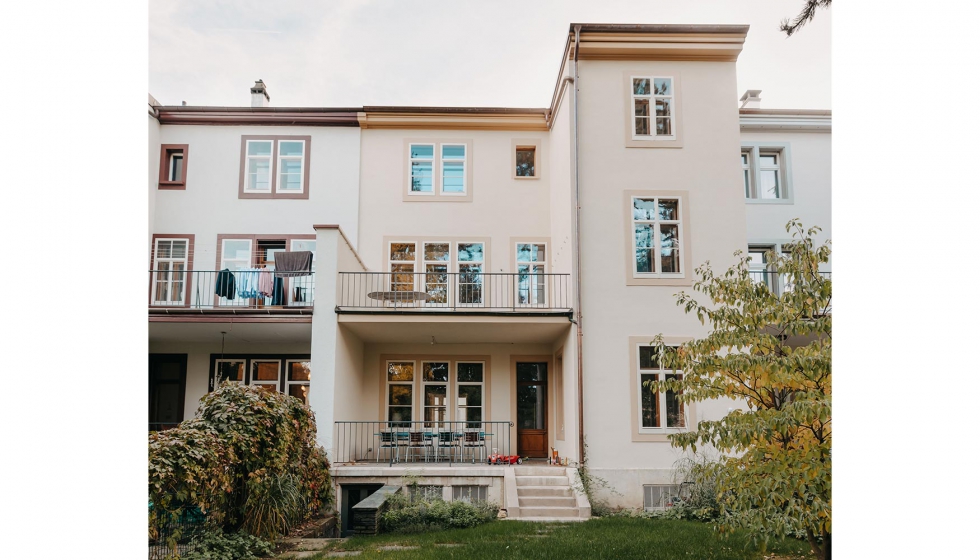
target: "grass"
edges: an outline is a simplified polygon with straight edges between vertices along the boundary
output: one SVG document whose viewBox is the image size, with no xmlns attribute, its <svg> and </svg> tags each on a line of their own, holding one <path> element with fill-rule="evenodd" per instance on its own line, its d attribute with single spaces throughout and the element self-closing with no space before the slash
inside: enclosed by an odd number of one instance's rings
<svg viewBox="0 0 980 560">
<path fill-rule="evenodd" d="M 345 550 L 362 550 L 357 559 L 396 558 L 400 560 L 429 559 L 451 559 L 498 560 L 505 558 L 518 558 L 524 560 L 567 558 L 686 560 L 759 560 L 774 553 L 780 558 L 812 558 L 807 544 L 803 541 L 789 540 L 771 544 L 765 552 L 749 545 L 748 533 L 739 533 L 727 538 L 720 538 L 709 525 L 691 521 L 627 518 L 602 518 L 580 523 L 540 523 L 509 521 L 498 521 L 472 528 L 417 534 L 391 534 L 372 537 L 358 536 L 324 551 L 314 559 L 327 559 L 326 551 Z M 387 545 L 418 546 L 417 550 L 379 551 L 378 547 Z M 464 546 L 439 547 L 436 543 L 458 543 Z"/>
</svg>

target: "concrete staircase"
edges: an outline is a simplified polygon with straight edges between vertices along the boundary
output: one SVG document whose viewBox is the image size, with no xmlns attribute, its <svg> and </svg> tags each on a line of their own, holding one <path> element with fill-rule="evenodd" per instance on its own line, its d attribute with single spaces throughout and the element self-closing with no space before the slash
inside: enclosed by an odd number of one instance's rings
<svg viewBox="0 0 980 560">
<path fill-rule="evenodd" d="M 573 481 L 577 476 L 574 470 L 561 467 L 541 466 L 513 467 L 519 510 L 518 519 L 532 521 L 581 521 L 591 517 L 591 508 L 583 495 L 573 487 Z"/>
</svg>

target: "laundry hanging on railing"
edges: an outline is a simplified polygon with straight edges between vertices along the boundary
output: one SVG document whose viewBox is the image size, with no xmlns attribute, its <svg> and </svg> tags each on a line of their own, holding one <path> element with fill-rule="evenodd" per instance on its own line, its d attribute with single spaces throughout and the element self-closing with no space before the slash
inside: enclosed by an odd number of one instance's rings
<svg viewBox="0 0 980 560">
<path fill-rule="evenodd" d="M 243 299 L 260 297 L 259 290 L 259 277 L 260 269 L 254 268 L 244 268 L 235 272 L 238 288 L 238 296 Z"/>
<path fill-rule="evenodd" d="M 264 269 L 259 272 L 258 285 L 258 290 L 259 294 L 265 297 L 271 297 L 274 291 L 273 278 L 271 269 Z"/>
<path fill-rule="evenodd" d="M 222 270 L 217 274 L 215 286 L 215 294 L 220 297 L 223 297 L 227 299 L 234 299 L 236 283 L 234 274 L 227 268 Z"/>
<path fill-rule="evenodd" d="M 277 277 L 273 280 L 272 296 L 271 294 L 272 300 L 270 305 L 276 306 L 277 305 L 286 305 L 285 299 L 283 281 L 282 279 Z"/>
<path fill-rule="evenodd" d="M 278 252 L 274 254 L 275 262 L 275 274 L 276 278 L 307 276 L 311 275 L 313 255 L 312 251 L 294 251 L 290 252 Z"/>
</svg>

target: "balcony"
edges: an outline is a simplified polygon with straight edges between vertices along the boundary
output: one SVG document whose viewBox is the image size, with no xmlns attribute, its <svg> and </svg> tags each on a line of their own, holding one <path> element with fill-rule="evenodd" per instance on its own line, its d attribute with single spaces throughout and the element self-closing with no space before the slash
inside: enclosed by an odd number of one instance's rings
<svg viewBox="0 0 980 560">
<path fill-rule="evenodd" d="M 150 270 L 149 275 L 149 311 L 154 314 L 171 314 L 213 312 L 232 312 L 303 314 L 311 314 L 314 300 L 315 277 L 313 272 L 306 276 L 275 278 L 271 272 L 266 276 L 259 272 L 242 271 L 228 272 L 214 271 Z"/>
<path fill-rule="evenodd" d="M 406 273 L 396 272 L 340 272 L 339 276 L 337 313 L 385 314 L 548 315 L 572 315 L 572 298 L 569 274 L 547 273 L 458 273 L 436 272 Z"/>
<path fill-rule="evenodd" d="M 765 270 L 750 270 L 749 277 L 755 282 L 765 284 L 777 297 L 788 291 L 792 291 L 795 281 L 791 275 Z M 822 271 L 817 273 L 823 278 L 827 280 L 831 280 L 831 272 L 827 271 Z"/>
<path fill-rule="evenodd" d="M 450 466 L 462 463 L 485 465 L 488 459 L 495 454 L 510 456 L 514 451 L 511 445 L 511 432 L 514 424 L 509 421 L 337 421 L 334 425 L 334 465 L 373 465 L 381 463 L 392 467 L 395 463 L 444 463 Z"/>
</svg>

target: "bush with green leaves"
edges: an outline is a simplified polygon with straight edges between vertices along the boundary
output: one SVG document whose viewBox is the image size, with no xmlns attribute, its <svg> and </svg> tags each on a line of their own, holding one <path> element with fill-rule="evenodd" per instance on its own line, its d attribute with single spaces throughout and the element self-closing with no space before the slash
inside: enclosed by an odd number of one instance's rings
<svg viewBox="0 0 980 560">
<path fill-rule="evenodd" d="M 260 558 L 271 557 L 274 553 L 274 547 L 272 543 L 244 532 L 230 533 L 224 533 L 220 531 L 210 531 L 192 540 L 187 553 L 183 556 L 181 560 L 256 560 Z"/>
<path fill-rule="evenodd" d="M 326 453 L 316 442 L 316 426 L 313 413 L 304 403 L 294 397 L 253 387 L 227 383 L 204 397 L 195 418 L 172 430 L 151 433 L 149 437 L 149 498 L 151 502 L 150 531 L 152 538 L 159 519 L 182 508 L 197 507 L 227 532 L 244 531 L 271 541 L 288 532 L 289 527 L 332 504 L 333 499 Z"/>
<path fill-rule="evenodd" d="M 380 532 L 411 533 L 473 527 L 495 520 L 499 509 L 498 505 L 491 502 L 476 501 L 471 503 L 464 501 L 454 501 L 448 502 L 438 499 L 429 500 L 419 499 L 412 500 L 411 496 L 405 493 L 400 493 L 389 496 L 387 501 L 388 509 L 380 515 Z"/>
</svg>

